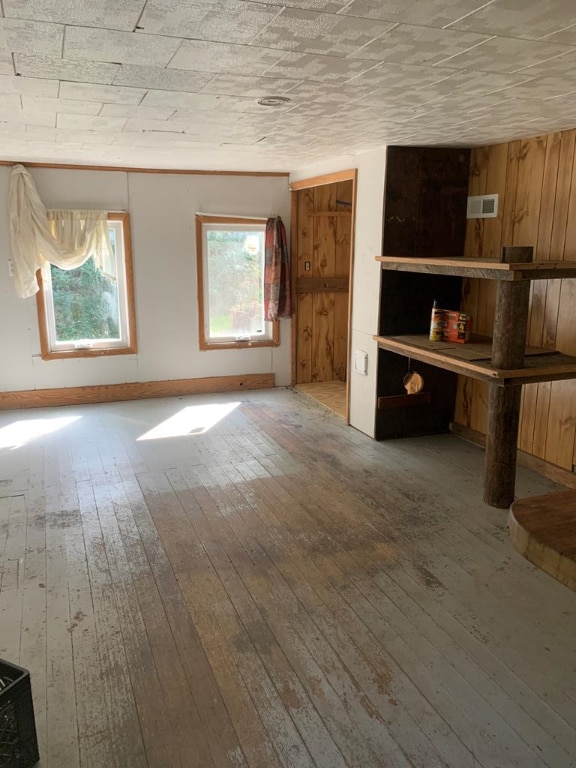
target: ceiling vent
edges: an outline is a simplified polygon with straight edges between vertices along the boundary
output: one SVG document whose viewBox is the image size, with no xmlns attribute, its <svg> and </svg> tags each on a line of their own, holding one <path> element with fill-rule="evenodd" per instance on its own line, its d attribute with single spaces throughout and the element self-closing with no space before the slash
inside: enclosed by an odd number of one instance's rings
<svg viewBox="0 0 576 768">
<path fill-rule="evenodd" d="M 262 106 L 271 107 L 283 106 L 290 103 L 291 99 L 287 97 L 279 96 L 266 96 L 257 99 L 257 103 Z"/>
<path fill-rule="evenodd" d="M 496 218 L 498 214 L 498 194 L 491 194 L 493 195 L 469 196 L 467 199 L 467 219 L 484 218 Z"/>
</svg>

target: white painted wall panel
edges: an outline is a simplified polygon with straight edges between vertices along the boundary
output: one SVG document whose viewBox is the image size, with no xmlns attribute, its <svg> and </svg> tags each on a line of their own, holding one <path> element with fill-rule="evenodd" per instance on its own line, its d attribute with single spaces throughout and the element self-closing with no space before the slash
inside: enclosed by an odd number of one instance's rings
<svg viewBox="0 0 576 768">
<path fill-rule="evenodd" d="M 372 337 L 377 333 L 379 304 L 380 268 L 374 257 L 381 252 L 382 240 L 384 187 L 386 146 L 376 150 L 358 155 L 339 158 L 331 164 L 321 164 L 300 169 L 290 175 L 290 182 L 352 168 L 358 168 L 356 219 L 355 225 L 351 347 L 352 357 L 350 376 L 350 424 L 369 436 L 374 437 L 377 382 L 377 362 L 378 348 Z M 362 350 L 368 353 L 368 371 L 366 376 L 353 372 L 353 356 L 355 350 Z"/>
<path fill-rule="evenodd" d="M 51 169 L 31 169 L 41 196 L 47 207 L 98 208 L 129 211 L 131 216 L 139 354 L 91 359 L 42 361 L 41 357 L 35 299 L 22 300 L 15 296 L 8 270 L 9 245 L 7 199 L 10 168 L 0 167 L 0 391 L 5 391 L 170 379 L 274 372 L 278 386 L 290 383 L 290 322 L 281 322 L 281 347 L 200 352 L 198 341 L 195 217 L 196 211 L 265 217 L 279 213 L 289 232 L 289 197 L 287 180 L 282 178 L 134 173 Z"/>
<path fill-rule="evenodd" d="M 384 187 L 386 151 L 384 147 L 358 156 L 358 177 L 355 234 L 355 256 L 353 280 L 352 341 L 352 355 L 355 349 L 362 349 L 368 353 L 368 376 L 362 376 L 351 371 L 350 423 L 369 436 L 374 437 L 377 382 L 377 362 L 378 348 L 372 337 L 377 333 L 380 289 L 380 267 L 374 257 L 381 253 L 382 244 Z"/>
</svg>

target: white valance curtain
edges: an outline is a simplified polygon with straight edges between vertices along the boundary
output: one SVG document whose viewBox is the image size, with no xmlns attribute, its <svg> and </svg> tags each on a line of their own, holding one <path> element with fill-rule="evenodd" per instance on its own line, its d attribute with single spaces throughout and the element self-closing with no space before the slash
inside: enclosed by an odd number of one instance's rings
<svg viewBox="0 0 576 768">
<path fill-rule="evenodd" d="M 24 166 L 18 164 L 13 167 L 10 184 L 9 195 L 11 248 L 16 292 L 19 297 L 26 298 L 35 295 L 39 289 L 36 274 L 46 261 L 64 270 L 72 270 L 82 265 L 92 255 L 97 267 L 105 274 L 114 279 L 116 275 L 115 259 L 109 235 L 107 211 L 83 210 L 46 210 L 39 196 L 33 179 Z"/>
</svg>

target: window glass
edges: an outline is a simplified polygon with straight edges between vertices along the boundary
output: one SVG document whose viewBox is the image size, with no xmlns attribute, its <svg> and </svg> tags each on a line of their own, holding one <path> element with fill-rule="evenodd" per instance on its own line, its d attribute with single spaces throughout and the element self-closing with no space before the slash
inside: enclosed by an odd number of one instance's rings
<svg viewBox="0 0 576 768">
<path fill-rule="evenodd" d="M 133 315 L 129 310 L 132 300 L 131 270 L 127 214 L 117 214 L 109 223 L 109 231 L 115 263 L 109 266 L 111 274 L 105 274 L 91 257 L 80 267 L 67 271 L 47 263 L 42 270 L 42 294 L 39 310 L 42 332 L 43 353 L 45 357 L 60 356 L 81 351 L 102 354 L 107 352 L 135 351 L 134 331 L 130 322 Z"/>
</svg>

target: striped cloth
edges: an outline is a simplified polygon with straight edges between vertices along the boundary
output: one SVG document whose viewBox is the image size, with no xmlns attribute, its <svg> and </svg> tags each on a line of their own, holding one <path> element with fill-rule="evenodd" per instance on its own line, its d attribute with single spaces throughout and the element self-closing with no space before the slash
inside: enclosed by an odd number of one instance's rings
<svg viewBox="0 0 576 768">
<path fill-rule="evenodd" d="M 266 320 L 274 321 L 281 317 L 288 318 L 292 315 L 290 284 L 289 261 L 286 231 L 280 216 L 267 219 L 265 241 L 264 297 L 264 312 Z"/>
</svg>

